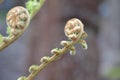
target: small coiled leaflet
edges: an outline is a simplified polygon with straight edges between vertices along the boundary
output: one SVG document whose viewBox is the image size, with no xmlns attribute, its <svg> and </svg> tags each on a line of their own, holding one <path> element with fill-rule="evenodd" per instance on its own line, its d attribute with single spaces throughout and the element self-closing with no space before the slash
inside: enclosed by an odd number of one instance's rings
<svg viewBox="0 0 120 80">
<path fill-rule="evenodd" d="M 10 33 L 8 37 L 3 38 L 3 43 L 1 44 L 0 45 L 0 51 L 4 49 L 6 47 L 12 43 L 18 38 L 21 36 L 28 26 L 30 22 L 30 16 L 28 11 L 26 11 L 28 10 L 21 6 L 17 6 L 13 8 L 8 12 L 6 19 L 6 22 L 8 26 L 10 29 Z M 7 39 L 7 41 L 5 40 L 4 39 Z"/>
</svg>

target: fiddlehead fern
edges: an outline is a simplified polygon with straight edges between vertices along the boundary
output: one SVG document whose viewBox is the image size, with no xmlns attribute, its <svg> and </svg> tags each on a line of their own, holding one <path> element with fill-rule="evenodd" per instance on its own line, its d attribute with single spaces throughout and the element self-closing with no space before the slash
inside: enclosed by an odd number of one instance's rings
<svg viewBox="0 0 120 80">
<path fill-rule="evenodd" d="M 25 28 L 26 24 L 27 26 L 30 20 L 30 17 L 28 11 L 24 8 L 20 6 L 17 6 L 15 7 L 8 12 L 6 21 L 8 26 L 12 29 L 16 30 L 16 29 L 20 30 L 21 28 L 21 30 Z"/>
<path fill-rule="evenodd" d="M 61 41 L 60 45 L 61 43 L 62 47 L 63 45 L 64 47 L 60 49 L 61 48 L 56 48 L 51 50 L 51 53 L 54 55 L 50 57 L 46 56 L 45 56 L 42 58 L 41 58 L 40 62 L 42 63 L 39 65 L 34 65 L 30 66 L 29 70 L 30 74 L 26 77 L 27 76 L 22 76 L 19 78 L 17 79 L 20 80 L 34 80 L 34 79 L 38 74 L 41 70 L 42 70 L 50 63 L 51 63 L 56 60 L 68 51 L 70 51 L 71 56 L 72 55 L 75 55 L 76 50 L 75 48 L 75 44 L 79 43 L 83 45 L 88 45 L 87 44 L 83 42 L 79 42 L 82 41 L 80 40 L 85 41 L 84 39 L 88 36 L 87 35 L 84 30 L 84 26 L 80 20 L 75 18 L 74 18 L 70 20 L 66 23 L 64 30 L 65 34 L 68 38 L 70 41 Z M 87 48 L 86 46 L 83 48 L 87 49 Z"/>
<path fill-rule="evenodd" d="M 28 2 L 26 2 L 26 8 L 25 8 L 21 6 L 17 6 L 11 9 L 8 13 L 6 18 L 6 22 L 8 26 L 7 28 L 7 32 L 8 36 L 4 36 L 0 34 L 0 51 L 1 51 L 15 41 L 20 37 L 27 28 L 30 22 L 30 21 L 40 9 L 43 4 L 45 1 L 46 0 L 28 0 Z"/>
<path fill-rule="evenodd" d="M 2 36 L 2 40 L 0 44 L 0 51 L 7 47 L 9 45 L 17 39 L 25 30 L 28 26 L 30 22 L 30 16 L 27 10 L 28 9 L 24 9 L 26 8 L 19 6 L 17 6 L 13 8 L 8 12 L 6 19 L 6 20 L 8 27 L 8 31 L 7 29 L 8 33 L 7 31 L 8 35 L 7 37 Z"/>
<path fill-rule="evenodd" d="M 49 63 L 51 63 L 60 57 L 68 51 L 70 51 L 71 56 L 72 55 L 75 55 L 76 51 L 75 46 L 75 44 L 80 43 L 84 49 L 87 49 L 87 44 L 85 40 L 83 40 L 87 37 L 87 33 L 84 30 L 84 26 L 80 20 L 75 18 L 74 18 L 70 20 L 66 23 L 64 31 L 66 36 L 67 36 L 70 41 L 61 41 L 61 43 L 60 44 L 64 47 L 62 48 L 56 48 L 51 50 L 51 53 L 54 55 L 50 57 L 45 56 L 40 60 L 41 64 L 39 65 L 34 65 L 30 66 L 29 70 L 30 74 L 27 77 L 23 76 L 17 79 L 20 80 L 33 80 L 41 70 L 45 68 Z M 26 4 L 26 10 L 24 7 L 18 6 L 15 7 L 8 12 L 6 21 L 7 21 L 8 28 L 7 29 L 7 33 L 10 34 L 6 37 L 5 37 L 1 35 L 0 36 L 0 51 L 2 50 L 16 40 L 27 28 L 30 22 L 30 18 L 31 20 L 33 16 L 38 12 L 45 0 L 39 0 L 41 1 L 33 0 L 28 0 L 28 2 Z"/>
</svg>

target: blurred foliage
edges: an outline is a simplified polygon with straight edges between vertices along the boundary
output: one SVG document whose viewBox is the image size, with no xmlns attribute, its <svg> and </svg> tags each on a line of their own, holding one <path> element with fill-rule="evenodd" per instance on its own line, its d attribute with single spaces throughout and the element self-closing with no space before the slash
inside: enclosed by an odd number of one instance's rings
<svg viewBox="0 0 120 80">
<path fill-rule="evenodd" d="M 120 66 L 118 67 L 116 67 L 112 69 L 108 72 L 107 77 L 113 79 L 120 79 Z"/>
<path fill-rule="evenodd" d="M 0 45 L 2 42 L 2 37 L 3 37 L 0 33 Z"/>
<path fill-rule="evenodd" d="M 7 30 L 6 34 L 7 33 L 9 36 L 11 33 L 11 29 L 8 25 Z"/>
<path fill-rule="evenodd" d="M 0 4 L 1 3 L 5 0 L 0 0 Z"/>
<path fill-rule="evenodd" d="M 45 1 L 46 0 L 38 0 L 40 1 L 36 0 L 28 0 L 27 4 L 26 2 L 26 7 L 30 14 L 30 16 L 32 16 L 33 17 L 39 10 Z"/>
</svg>

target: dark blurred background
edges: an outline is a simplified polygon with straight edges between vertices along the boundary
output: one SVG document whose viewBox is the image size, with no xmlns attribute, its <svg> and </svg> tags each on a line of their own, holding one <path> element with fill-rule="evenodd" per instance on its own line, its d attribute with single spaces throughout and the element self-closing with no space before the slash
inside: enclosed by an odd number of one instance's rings
<svg viewBox="0 0 120 80">
<path fill-rule="evenodd" d="M 65 55 L 61 58 L 55 62 L 54 62 L 45 68 L 36 78 L 36 80 L 120 80 L 120 26 L 120 0 L 46 0 L 45 4 L 43 6 L 39 12 L 32 20 L 29 27 L 25 33 L 18 40 L 1 52 L 0 53 L 0 80 L 15 80 L 20 76 L 24 75 L 26 76 L 29 74 L 28 71 L 29 66 L 33 64 L 40 64 L 40 58 L 44 56 L 50 56 L 50 50 L 57 47 L 61 47 L 59 43 L 60 43 L 61 40 L 65 40 L 67 39 L 64 34 L 64 26 L 67 21 L 68 20 L 72 18 L 77 18 L 81 20 L 84 24 L 85 26 L 85 30 L 88 34 L 87 42 L 89 47 L 88 50 L 83 50 L 80 45 L 76 45 L 77 50 L 77 54 L 75 56 L 71 56 L 68 54 Z M 0 33 L 4 35 L 5 35 L 6 27 L 7 26 L 5 20 L 6 15 L 9 9 L 10 9 L 15 6 L 19 5 L 24 6 L 27 0 L 4 0 L 0 5 Z"/>
</svg>

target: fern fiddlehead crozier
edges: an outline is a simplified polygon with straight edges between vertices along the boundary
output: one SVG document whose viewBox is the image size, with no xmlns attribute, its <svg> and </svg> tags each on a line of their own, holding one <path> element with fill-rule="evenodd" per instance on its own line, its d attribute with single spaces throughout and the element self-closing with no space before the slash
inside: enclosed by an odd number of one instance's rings
<svg viewBox="0 0 120 80">
<path fill-rule="evenodd" d="M 85 49 L 87 49 L 87 45 L 87 43 L 80 42 L 82 41 L 86 41 L 84 40 L 87 36 L 87 33 L 85 33 L 84 28 L 84 26 L 80 20 L 76 18 L 74 18 L 70 20 L 66 23 L 64 30 L 65 34 L 68 38 L 70 41 L 61 41 L 61 42 L 60 44 L 64 47 L 62 48 L 55 48 L 51 50 L 51 52 L 53 55 L 51 57 L 47 56 L 42 57 L 40 60 L 41 64 L 39 65 L 34 65 L 30 66 L 29 70 L 30 74 L 27 76 L 22 76 L 17 79 L 20 80 L 34 80 L 34 79 L 38 74 L 41 70 L 42 70 L 49 64 L 58 59 L 68 51 L 70 51 L 71 56 L 72 55 L 75 55 L 76 50 L 75 48 L 75 44 L 80 43 L 82 45 L 86 45 L 86 46 L 82 47 Z"/>
<path fill-rule="evenodd" d="M 17 6 L 13 8 L 8 12 L 6 19 L 6 22 L 8 26 L 9 31 L 8 32 L 8 36 L 6 37 L 2 36 L 2 42 L 0 44 L 0 51 L 7 47 L 9 45 L 13 42 L 20 36 L 22 35 L 22 34 L 28 26 L 30 22 L 30 16 L 28 11 L 26 10 L 28 9 L 24 9 L 26 8 L 19 6 Z"/>
<path fill-rule="evenodd" d="M 0 44 L 0 51 L 7 47 L 9 45 L 13 42 L 20 36 L 22 35 L 22 34 L 28 26 L 30 22 L 30 18 L 29 13 L 27 10 L 28 9 L 24 9 L 26 8 L 19 6 L 17 6 L 13 8 L 8 12 L 6 19 L 6 20 L 8 27 L 9 31 L 8 32 L 8 36 L 6 37 L 2 36 L 2 42 Z"/>
</svg>

